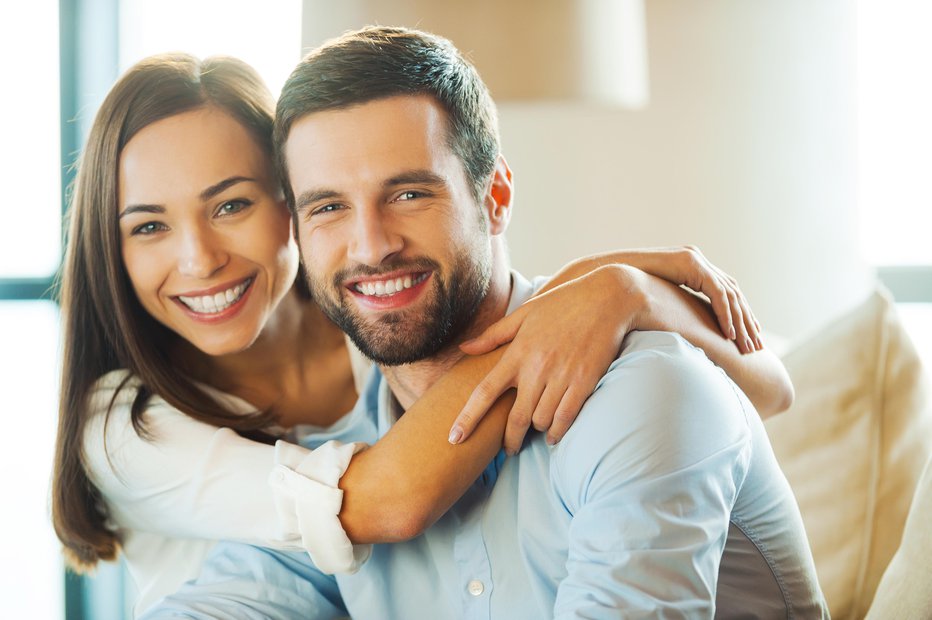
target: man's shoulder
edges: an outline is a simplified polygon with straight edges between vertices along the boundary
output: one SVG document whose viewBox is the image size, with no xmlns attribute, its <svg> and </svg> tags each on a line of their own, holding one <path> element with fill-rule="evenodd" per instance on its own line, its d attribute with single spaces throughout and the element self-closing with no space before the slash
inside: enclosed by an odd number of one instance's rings
<svg viewBox="0 0 932 620">
<path fill-rule="evenodd" d="M 712 364 L 705 355 L 677 334 L 662 332 L 633 332 L 626 338 L 621 354 L 600 381 L 573 425 L 551 455 L 551 472 L 556 484 L 567 484 L 573 487 L 586 483 L 600 467 L 610 466 L 617 474 L 631 477 L 656 476 L 692 466 L 723 450 L 742 450 L 751 440 L 749 416 L 754 414 L 745 398 L 721 370 Z"/>
<path fill-rule="evenodd" d="M 714 409 L 701 405 L 710 401 L 727 409 L 736 408 L 747 416 L 746 400 L 739 390 L 721 369 L 713 364 L 703 352 L 676 333 L 655 331 L 633 331 L 625 339 L 619 356 L 612 364 L 597 385 L 592 397 L 603 395 L 592 402 L 593 406 L 604 400 L 611 402 L 613 396 L 623 398 L 631 406 L 638 405 L 652 411 L 669 408 L 678 412 L 684 408 L 714 414 Z M 697 399 L 691 403 L 687 399 Z"/>
</svg>

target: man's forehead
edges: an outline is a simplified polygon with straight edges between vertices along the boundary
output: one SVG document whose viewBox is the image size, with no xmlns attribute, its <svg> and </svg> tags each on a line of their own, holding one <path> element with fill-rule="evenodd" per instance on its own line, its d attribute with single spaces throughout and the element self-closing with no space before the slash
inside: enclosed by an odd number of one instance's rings
<svg viewBox="0 0 932 620">
<path fill-rule="evenodd" d="M 346 108 L 311 113 L 299 118 L 293 125 L 285 144 L 286 161 L 295 191 L 302 191 L 326 178 L 333 182 L 340 179 L 386 177 L 405 170 L 445 167 L 454 157 L 446 138 L 446 114 L 441 105 L 429 96 L 409 96 L 405 95 L 376 100 Z"/>
</svg>

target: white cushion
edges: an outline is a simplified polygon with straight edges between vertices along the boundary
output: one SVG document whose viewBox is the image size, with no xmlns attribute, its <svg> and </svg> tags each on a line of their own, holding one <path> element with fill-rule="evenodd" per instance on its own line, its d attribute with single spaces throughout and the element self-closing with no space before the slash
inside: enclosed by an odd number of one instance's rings
<svg viewBox="0 0 932 620">
<path fill-rule="evenodd" d="M 868 620 L 885 620 L 891 618 L 932 618 L 932 535 L 932 459 L 930 459 L 919 483 L 907 521 L 900 547 L 887 569 L 879 585 L 868 615 Z"/>
<path fill-rule="evenodd" d="M 918 356 L 898 318 L 892 300 L 883 289 L 878 289 L 864 302 L 782 357 L 796 388 L 796 401 L 790 410 L 766 422 L 775 451 L 797 497 L 810 540 L 820 581 L 834 618 L 865 617 L 880 578 L 898 546 L 919 475 L 932 449 L 932 419 L 927 378 L 923 373 Z"/>
</svg>

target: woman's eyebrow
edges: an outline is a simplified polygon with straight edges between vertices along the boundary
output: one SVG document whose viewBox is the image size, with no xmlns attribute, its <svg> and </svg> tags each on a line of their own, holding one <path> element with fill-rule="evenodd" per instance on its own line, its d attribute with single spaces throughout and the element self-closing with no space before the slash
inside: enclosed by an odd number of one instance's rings
<svg viewBox="0 0 932 620">
<path fill-rule="evenodd" d="M 127 206 L 119 215 L 119 218 L 135 213 L 144 213 L 165 214 L 165 209 L 162 205 L 148 204 L 136 204 Z"/>
<path fill-rule="evenodd" d="M 246 182 L 256 182 L 255 178 L 240 176 L 233 176 L 212 185 L 202 191 L 199 195 L 200 201 L 207 201 L 231 187 L 239 183 Z M 126 207 L 119 215 L 120 218 L 130 214 L 142 212 L 143 213 L 164 214 L 165 210 L 164 206 L 156 204 L 134 204 Z"/>
<path fill-rule="evenodd" d="M 239 183 L 246 182 L 256 182 L 255 178 L 239 176 L 234 176 L 223 180 L 207 188 L 200 193 L 200 198 L 202 201 L 206 201 L 214 197 L 230 187 Z"/>
</svg>

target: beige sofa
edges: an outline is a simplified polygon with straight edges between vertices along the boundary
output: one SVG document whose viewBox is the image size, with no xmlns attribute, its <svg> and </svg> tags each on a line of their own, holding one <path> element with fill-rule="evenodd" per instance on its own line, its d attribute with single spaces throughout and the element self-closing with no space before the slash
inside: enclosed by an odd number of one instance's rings
<svg viewBox="0 0 932 620">
<path fill-rule="evenodd" d="M 867 300 L 782 356 L 793 380 L 797 396 L 792 409 L 766 422 L 778 458 L 797 496 L 810 540 L 819 576 L 833 618 L 872 618 L 932 618 L 932 470 L 926 466 L 932 453 L 932 411 L 928 376 L 898 318 L 890 296 L 880 287 Z M 919 491 L 916 486 L 925 467 L 925 474 Z"/>
</svg>

